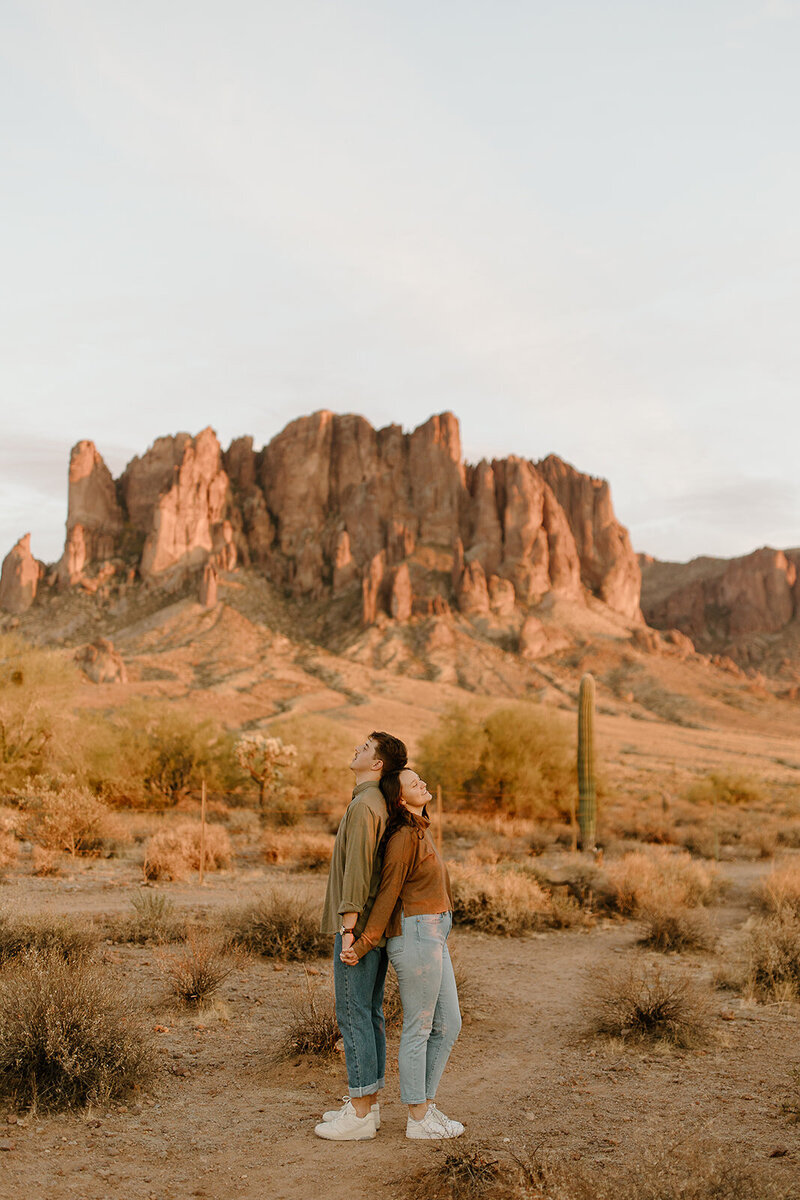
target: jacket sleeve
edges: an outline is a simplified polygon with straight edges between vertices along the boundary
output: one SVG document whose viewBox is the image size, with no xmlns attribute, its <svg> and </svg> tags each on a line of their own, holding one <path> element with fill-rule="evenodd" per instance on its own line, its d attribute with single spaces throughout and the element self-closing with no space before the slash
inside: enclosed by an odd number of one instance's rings
<svg viewBox="0 0 800 1200">
<path fill-rule="evenodd" d="M 372 949 L 383 935 L 414 861 L 416 837 L 407 829 L 401 829 L 388 842 L 382 868 L 380 887 L 361 936 L 357 939 L 352 948 L 359 959 Z"/>
<path fill-rule="evenodd" d="M 345 851 L 345 862 L 341 893 L 341 901 L 338 908 L 339 915 L 352 912 L 360 913 L 364 908 L 368 899 L 375 855 L 382 831 L 381 823 L 377 815 L 366 804 L 356 804 L 350 814 Z"/>
</svg>

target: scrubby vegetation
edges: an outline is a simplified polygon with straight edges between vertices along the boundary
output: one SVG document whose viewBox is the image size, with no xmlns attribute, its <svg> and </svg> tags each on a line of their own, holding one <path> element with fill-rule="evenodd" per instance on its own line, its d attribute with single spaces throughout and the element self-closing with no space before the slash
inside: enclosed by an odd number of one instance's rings
<svg viewBox="0 0 800 1200">
<path fill-rule="evenodd" d="M 190 872 L 199 869 L 201 850 L 201 824 L 196 821 L 187 821 L 166 828 L 153 836 L 146 844 L 143 867 L 145 878 L 153 880 L 179 880 L 187 878 Z M 219 824 L 207 823 L 205 831 L 204 858 L 204 869 L 210 871 L 223 869 L 230 865 L 232 853 L 230 838 L 225 828 Z"/>
<path fill-rule="evenodd" d="M 702 1045 L 709 1040 L 711 1029 L 709 999 L 684 972 L 651 967 L 637 960 L 624 965 L 616 965 L 600 968 L 594 975 L 586 1001 L 591 1029 L 595 1032 L 632 1042 L 663 1041 L 680 1048 L 694 1048 Z"/>
<path fill-rule="evenodd" d="M 292 866 L 298 869 L 314 871 L 326 870 L 331 860 L 334 838 L 331 834 L 294 830 L 274 829 L 266 832 L 260 841 L 261 852 L 266 863 Z"/>
<path fill-rule="evenodd" d="M 327 994 L 321 999 L 316 995 L 310 979 L 306 976 L 305 989 L 300 997 L 296 999 L 289 1013 L 289 1020 L 285 1030 L 282 1051 L 289 1056 L 297 1054 L 321 1057 L 331 1056 L 335 1052 L 340 1036 L 332 996 Z"/>
<path fill-rule="evenodd" d="M 631 851 L 606 865 L 603 876 L 602 889 L 607 906 L 623 915 L 635 915 L 646 909 L 653 911 L 671 907 L 686 906 L 691 907 L 708 902 L 721 890 L 717 869 L 710 864 L 694 859 L 687 853 L 660 846 L 649 846 L 640 850 Z"/>
<path fill-rule="evenodd" d="M 130 898 L 132 912 L 110 920 L 107 932 L 113 941 L 144 945 L 150 943 L 157 945 L 180 940 L 184 935 L 187 920 L 181 918 L 173 902 L 163 893 L 147 889 L 141 889 Z"/>
<path fill-rule="evenodd" d="M 319 914 L 317 908 L 297 894 L 272 890 L 253 900 L 226 910 L 222 918 L 222 924 L 232 943 L 250 952 L 267 957 L 291 961 L 301 960 L 329 953 L 331 939 L 319 932 Z"/>
<path fill-rule="evenodd" d="M 765 792 L 758 782 L 746 776 L 716 772 L 711 772 L 692 785 L 687 794 L 687 798 L 695 804 L 756 805 L 763 803 L 766 798 Z"/>
<path fill-rule="evenodd" d="M 756 998 L 765 1001 L 784 1001 L 800 999 L 800 915 L 788 909 L 782 909 L 773 915 L 756 921 L 748 933 L 745 948 L 745 969 L 744 986 Z"/>
<path fill-rule="evenodd" d="M 521 704 L 497 710 L 487 717 L 479 718 L 460 707 L 451 708 L 421 741 L 417 758 L 417 768 L 422 776 L 441 785 L 446 795 L 460 805 L 499 809 L 506 813 L 520 816 L 569 815 L 573 805 L 576 786 L 572 731 L 560 715 L 536 706 Z"/>
<path fill-rule="evenodd" d="M 509 866 L 489 866 L 473 863 L 450 863 L 450 872 L 454 895 L 454 922 L 490 933 L 517 936 L 534 929 L 567 927 L 590 922 L 590 915 L 572 900 L 555 896 L 543 888 L 532 873 Z"/>
<path fill-rule="evenodd" d="M 237 962 L 230 952 L 230 947 L 217 931 L 206 929 L 189 928 L 183 944 L 178 952 L 165 954 L 162 960 L 162 966 L 168 981 L 171 994 L 178 1003 L 197 1008 L 206 1005 L 223 982 L 236 970 Z"/>
<path fill-rule="evenodd" d="M 87 957 L 98 944 L 98 931 L 86 922 L 65 916 L 42 913 L 34 915 L 23 915 L 6 910 L 0 912 L 0 966 L 9 961 L 23 956 L 30 951 L 49 953 L 71 961 Z"/>
<path fill-rule="evenodd" d="M 18 1106 L 45 1109 L 59 1109 L 104 1102 L 126 1093 L 132 1085 L 145 1081 L 152 1069 L 151 1049 L 130 997 L 121 994 L 117 982 L 108 970 L 82 956 L 71 960 L 53 951 L 31 951 L 0 974 L 0 1092 Z"/>
</svg>

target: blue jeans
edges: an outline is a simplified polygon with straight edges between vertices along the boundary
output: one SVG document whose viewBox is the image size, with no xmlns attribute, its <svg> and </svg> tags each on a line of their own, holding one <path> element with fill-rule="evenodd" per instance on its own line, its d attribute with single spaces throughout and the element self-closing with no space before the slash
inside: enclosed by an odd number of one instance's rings
<svg viewBox="0 0 800 1200">
<path fill-rule="evenodd" d="M 430 915 L 402 916 L 402 935 L 387 940 L 388 957 L 397 974 L 403 1010 L 403 1025 L 399 1053 L 399 1074 L 402 1103 L 409 1105 L 423 1104 L 427 1098 L 433 1101 L 444 1069 L 462 1025 L 455 980 L 447 943 L 452 924 L 452 912 Z"/>
<path fill-rule="evenodd" d="M 337 1021 L 344 1045 L 349 1095 L 353 1097 L 370 1096 L 385 1085 L 386 1044 L 383 1005 L 384 989 L 388 960 L 385 948 L 373 948 L 353 967 L 342 963 L 339 956 L 342 949 L 341 937 L 337 932 L 334 945 L 334 981 Z"/>
</svg>

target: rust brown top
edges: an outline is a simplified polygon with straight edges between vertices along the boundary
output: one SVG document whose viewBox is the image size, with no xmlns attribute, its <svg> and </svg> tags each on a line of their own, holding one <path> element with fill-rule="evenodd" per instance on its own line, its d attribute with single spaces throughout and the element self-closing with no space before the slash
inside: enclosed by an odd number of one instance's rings
<svg viewBox="0 0 800 1200">
<path fill-rule="evenodd" d="M 402 825 L 389 839 L 385 852 L 379 889 L 364 929 L 352 947 L 359 959 L 386 937 L 398 936 L 401 932 L 401 913 L 410 916 L 445 912 L 453 909 L 453 895 L 448 871 L 429 833 L 429 819 L 415 816 L 413 825 Z"/>
</svg>

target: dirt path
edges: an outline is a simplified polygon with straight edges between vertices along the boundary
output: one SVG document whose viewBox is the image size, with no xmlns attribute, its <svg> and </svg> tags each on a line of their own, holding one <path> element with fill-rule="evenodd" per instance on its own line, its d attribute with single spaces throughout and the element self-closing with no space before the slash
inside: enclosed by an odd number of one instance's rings
<svg viewBox="0 0 800 1200">
<path fill-rule="evenodd" d="M 368 1144 L 328 1144 L 313 1137 L 313 1123 L 345 1088 L 342 1064 L 293 1059 L 271 1060 L 289 1009 L 307 985 L 303 967 L 254 962 L 224 987 L 221 1001 L 211 1012 L 195 1018 L 165 1007 L 156 953 L 148 948 L 108 947 L 107 956 L 120 977 L 152 997 L 152 1020 L 169 1031 L 157 1034 L 164 1066 L 150 1094 L 123 1108 L 1 1126 L 0 1198 L 179 1200 L 190 1197 L 307 1200 L 320 1193 L 328 1200 L 351 1200 L 353 1195 L 402 1197 L 404 1179 L 443 1151 L 439 1145 L 406 1142 L 396 1077 L 397 1032 L 390 1036 L 390 1068 L 379 1138 Z M 588 932 L 557 932 L 508 941 L 459 930 L 452 940 L 468 981 L 464 1028 L 439 1093 L 440 1106 L 466 1123 L 470 1137 L 498 1150 L 525 1142 L 592 1162 L 600 1172 L 606 1163 L 638 1155 L 654 1141 L 684 1142 L 704 1135 L 743 1148 L 777 1175 L 790 1177 L 800 1169 L 800 1133 L 781 1118 L 778 1105 L 800 1056 L 797 1009 L 750 1006 L 722 992 L 714 994 L 719 1042 L 705 1053 L 629 1050 L 586 1039 L 581 1001 L 599 964 L 637 954 L 635 925 L 607 922 Z M 729 870 L 735 886 L 718 915 L 726 954 L 747 914 L 747 886 L 763 866 L 738 864 Z M 712 958 L 657 959 L 670 971 L 685 965 L 700 978 L 711 975 Z M 321 992 L 328 987 L 327 963 L 310 980 Z M 768 1158 L 779 1147 L 786 1156 Z"/>
</svg>

